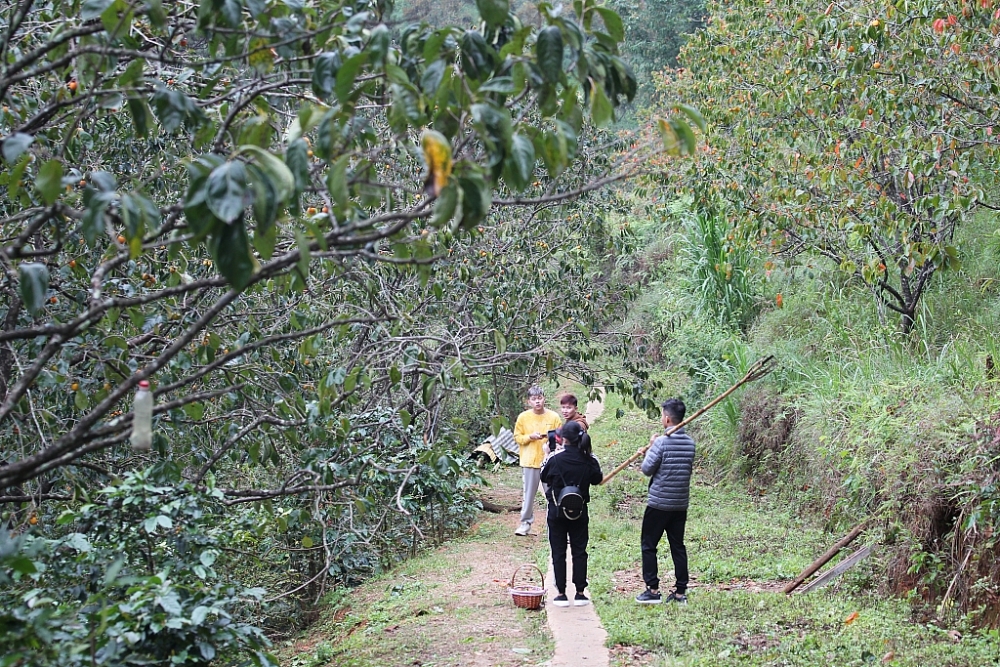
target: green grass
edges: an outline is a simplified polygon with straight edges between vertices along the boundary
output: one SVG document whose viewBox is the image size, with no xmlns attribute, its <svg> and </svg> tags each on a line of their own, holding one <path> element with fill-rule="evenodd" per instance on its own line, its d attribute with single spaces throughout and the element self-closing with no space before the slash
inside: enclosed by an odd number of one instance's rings
<svg viewBox="0 0 1000 667">
<path fill-rule="evenodd" d="M 796 666 L 877 664 L 891 652 L 891 665 L 974 667 L 1000 664 L 1000 637 L 958 628 L 964 634 L 959 642 L 944 628 L 915 622 L 908 602 L 898 598 L 885 599 L 871 590 L 872 565 L 865 561 L 828 587 L 808 594 L 788 596 L 779 593 L 721 589 L 719 584 L 747 581 L 777 585 L 793 578 L 841 536 L 823 531 L 820 521 L 799 517 L 787 499 L 750 497 L 741 486 L 712 486 L 704 469 L 697 474 L 686 534 L 691 571 L 699 585 L 690 590 L 688 606 L 639 606 L 632 599 L 642 586 L 622 592 L 614 574 L 640 569 L 639 526 L 645 503 L 645 477 L 629 468 L 604 487 L 594 489 L 591 507 L 590 583 L 600 617 L 609 634 L 609 645 L 639 646 L 653 654 L 652 665 L 729 666 Z M 620 403 L 613 395 L 608 399 L 604 418 L 590 429 L 597 454 L 608 471 L 646 442 L 655 425 L 633 411 L 620 421 L 613 418 Z M 664 541 L 660 555 L 660 574 L 664 575 L 673 568 Z"/>
</svg>

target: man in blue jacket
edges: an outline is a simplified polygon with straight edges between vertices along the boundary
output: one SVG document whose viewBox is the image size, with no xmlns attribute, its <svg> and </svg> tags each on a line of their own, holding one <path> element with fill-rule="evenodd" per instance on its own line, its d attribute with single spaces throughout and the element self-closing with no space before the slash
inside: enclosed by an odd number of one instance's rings
<svg viewBox="0 0 1000 667">
<path fill-rule="evenodd" d="M 653 435 L 641 467 L 643 473 L 650 477 L 648 499 L 641 530 L 641 544 L 643 579 L 648 588 L 635 598 L 639 604 L 659 604 L 664 600 L 660 594 L 657 561 L 657 546 L 666 532 L 676 577 L 676 587 L 666 598 L 667 602 L 687 603 L 686 591 L 689 579 L 687 554 L 684 542 L 684 533 L 690 494 L 690 487 L 695 451 L 695 442 L 682 428 L 669 435 Z M 686 411 L 684 403 L 678 399 L 669 399 L 662 404 L 661 422 L 666 430 L 683 421 Z"/>
</svg>

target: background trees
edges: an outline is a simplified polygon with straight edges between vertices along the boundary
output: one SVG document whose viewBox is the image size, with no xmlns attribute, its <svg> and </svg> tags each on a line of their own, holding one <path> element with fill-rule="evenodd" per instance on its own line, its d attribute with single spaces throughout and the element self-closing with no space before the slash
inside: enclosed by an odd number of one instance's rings
<svg viewBox="0 0 1000 667">
<path fill-rule="evenodd" d="M 879 8 L 865 3 L 785 3 L 758 5 L 738 2 L 717 6 L 710 25 L 691 44 L 684 57 L 693 74 L 687 94 L 708 110 L 719 140 L 699 164 L 703 199 L 727 202 L 732 224 L 743 238 L 771 245 L 771 249 L 791 256 L 807 249 L 821 255 L 867 286 L 880 306 L 897 314 L 901 331 L 909 332 L 929 281 L 938 270 L 958 266 L 952 240 L 956 227 L 981 205 L 991 205 L 984 194 L 996 176 L 993 168 L 996 74 L 987 57 L 998 25 L 991 1 L 973 3 L 903 3 Z"/>
</svg>

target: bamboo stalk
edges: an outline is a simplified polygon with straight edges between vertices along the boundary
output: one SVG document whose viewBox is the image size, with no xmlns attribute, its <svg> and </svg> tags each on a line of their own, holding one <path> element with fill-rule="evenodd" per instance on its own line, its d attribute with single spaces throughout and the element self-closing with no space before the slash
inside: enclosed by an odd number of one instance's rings
<svg viewBox="0 0 1000 667">
<path fill-rule="evenodd" d="M 782 590 L 783 593 L 789 594 L 799 586 L 802 582 L 830 560 L 842 549 L 848 545 L 862 533 L 867 520 L 857 526 L 846 536 L 839 541 L 809 566 L 794 580 L 785 586 Z"/>
<path fill-rule="evenodd" d="M 768 356 L 759 360 L 752 365 L 743 378 L 692 415 L 688 417 L 678 424 L 673 426 L 665 431 L 665 435 L 669 436 L 710 409 L 723 400 L 743 385 L 761 378 L 774 369 L 774 356 Z M 649 445 L 647 445 L 609 473 L 603 479 L 601 484 L 606 484 L 616 475 L 630 465 L 649 449 Z"/>
</svg>

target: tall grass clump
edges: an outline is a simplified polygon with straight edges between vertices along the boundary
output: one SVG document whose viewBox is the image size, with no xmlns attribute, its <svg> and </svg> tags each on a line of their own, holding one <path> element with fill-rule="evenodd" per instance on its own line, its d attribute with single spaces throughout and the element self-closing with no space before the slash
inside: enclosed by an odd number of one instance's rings
<svg viewBox="0 0 1000 667">
<path fill-rule="evenodd" d="M 695 208 L 690 200 L 682 199 L 675 202 L 669 209 L 680 223 L 682 234 L 680 238 L 680 257 L 689 270 L 687 274 L 690 292 L 695 298 L 696 314 L 709 318 L 721 326 L 744 332 L 758 311 L 758 295 L 751 269 L 753 251 L 736 242 L 723 216 L 709 210 Z"/>
</svg>

